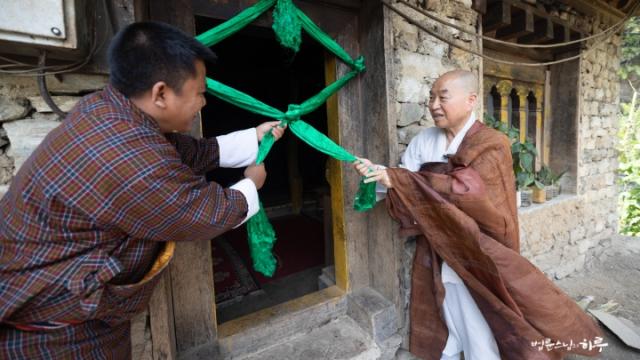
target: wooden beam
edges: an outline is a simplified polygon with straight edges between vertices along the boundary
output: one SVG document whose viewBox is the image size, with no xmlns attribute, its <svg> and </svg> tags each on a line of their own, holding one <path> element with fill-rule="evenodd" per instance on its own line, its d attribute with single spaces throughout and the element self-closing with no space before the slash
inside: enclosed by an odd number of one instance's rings
<svg viewBox="0 0 640 360">
<path fill-rule="evenodd" d="M 554 28 L 554 39 L 546 43 L 558 43 L 570 41 L 570 34 L 571 30 L 567 25 L 554 22 L 553 26 Z"/>
<path fill-rule="evenodd" d="M 483 17 L 483 32 L 489 32 L 495 30 L 501 27 L 510 25 L 512 21 L 511 20 L 511 4 L 507 2 L 501 1 L 489 5 L 487 12 L 487 15 Z"/>
<path fill-rule="evenodd" d="M 473 0 L 472 3 L 472 8 L 479 13 L 485 15 L 487 11 L 487 0 Z"/>
<path fill-rule="evenodd" d="M 150 322 L 152 346 L 153 360 L 173 360 L 177 358 L 175 335 L 173 305 L 171 287 L 171 278 L 169 272 L 165 272 L 154 292 L 150 300 L 149 305 Z"/>
<path fill-rule="evenodd" d="M 333 36 L 343 30 L 347 23 L 354 20 L 356 1 L 350 1 L 340 2 L 337 0 L 333 1 L 329 3 L 326 1 L 300 1 L 295 4 L 322 29 L 329 34 Z M 248 7 L 254 4 L 257 0 L 237 0 L 233 1 L 223 0 L 192 0 L 194 15 L 201 16 L 214 19 L 225 20 L 229 19 Z M 269 10 L 251 23 L 251 26 L 267 27 L 271 27 L 272 23 L 271 11 Z M 327 8 L 333 9 L 331 17 L 323 16 Z"/>
<path fill-rule="evenodd" d="M 616 21 L 621 19 L 625 16 L 625 12 L 618 9 L 609 5 L 605 2 L 601 0 L 564 0 L 563 2 L 578 11 L 587 15 L 594 16 L 598 15 L 600 13 L 604 13 L 608 17 L 612 18 L 612 20 Z M 630 4 L 634 1 L 629 1 Z"/>
<path fill-rule="evenodd" d="M 537 61 L 542 62 L 555 60 L 550 49 L 526 49 L 514 48 L 486 41 L 482 43 L 486 54 L 488 49 L 495 55 L 503 54 L 514 57 L 513 60 L 524 60 L 528 59 Z M 485 60 L 485 62 L 489 62 L 489 60 Z M 507 57 L 506 60 L 510 60 Z"/>
<path fill-rule="evenodd" d="M 511 25 L 505 27 L 501 27 L 496 30 L 496 38 L 507 41 L 518 38 L 518 37 L 534 33 L 535 30 L 534 25 L 534 18 L 533 13 L 529 10 L 521 10 L 515 11 L 515 15 L 512 14 Z"/>
<path fill-rule="evenodd" d="M 518 38 L 518 43 L 529 44 L 538 44 L 543 42 L 547 42 L 553 40 L 554 36 L 554 29 L 553 23 L 550 19 L 546 17 L 542 17 L 537 19 L 534 23 L 534 32 L 531 34 L 523 36 Z"/>
</svg>

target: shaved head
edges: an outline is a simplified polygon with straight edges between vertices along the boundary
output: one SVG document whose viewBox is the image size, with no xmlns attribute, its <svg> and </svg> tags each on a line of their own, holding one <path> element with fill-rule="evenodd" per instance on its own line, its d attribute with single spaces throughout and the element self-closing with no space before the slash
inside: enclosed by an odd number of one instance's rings
<svg viewBox="0 0 640 360">
<path fill-rule="evenodd" d="M 455 83 L 455 85 L 459 86 L 468 94 L 477 94 L 478 90 L 478 81 L 476 76 L 473 72 L 465 70 L 458 69 L 447 72 L 439 77 L 437 81 L 440 81 L 450 83 Z"/>
</svg>

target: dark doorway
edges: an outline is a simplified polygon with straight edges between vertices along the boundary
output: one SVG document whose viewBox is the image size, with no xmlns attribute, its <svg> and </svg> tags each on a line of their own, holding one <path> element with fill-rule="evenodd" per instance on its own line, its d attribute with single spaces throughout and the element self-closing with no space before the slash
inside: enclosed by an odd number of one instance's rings
<svg viewBox="0 0 640 360">
<path fill-rule="evenodd" d="M 276 272 L 272 278 L 265 277 L 253 271 L 244 225 L 212 240 L 217 316 L 218 324 L 318 290 L 323 269 L 333 264 L 332 248 L 329 186 L 325 177 L 327 156 L 316 151 L 287 131 L 284 137 L 276 143 L 265 162 L 268 175 L 265 185 L 260 191 L 260 198 L 276 231 L 277 237 L 274 253 L 278 261 Z M 269 105 L 285 111 L 288 104 L 298 104 L 316 94 L 325 87 L 325 50 L 312 39 L 305 36 L 299 52 L 295 54 L 279 45 L 271 29 L 254 26 L 250 26 L 211 48 L 218 54 L 218 63 L 208 69 L 208 76 L 248 94 Z M 256 115 L 207 95 L 207 104 L 202 112 L 203 137 L 212 137 L 255 126 L 271 119 Z M 242 177 L 243 169 L 218 169 L 206 175 L 208 179 L 228 187 Z M 322 133 L 327 133 L 327 119 L 325 106 L 302 118 Z M 217 25 L 221 21 L 196 16 L 196 32 L 201 33 Z M 326 280 L 332 276 L 322 276 Z"/>
</svg>

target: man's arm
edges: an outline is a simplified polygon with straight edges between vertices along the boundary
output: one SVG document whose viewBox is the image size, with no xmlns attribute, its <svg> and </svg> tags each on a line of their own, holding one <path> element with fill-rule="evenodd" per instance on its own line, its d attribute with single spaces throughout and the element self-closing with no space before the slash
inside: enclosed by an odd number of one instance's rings
<svg viewBox="0 0 640 360">
<path fill-rule="evenodd" d="M 94 172 L 80 172 L 72 183 L 89 185 L 73 186 L 76 191 L 63 193 L 60 200 L 72 208 L 84 213 L 96 223 L 99 228 L 121 231 L 133 237 L 160 241 L 209 239 L 240 224 L 258 211 L 257 189 L 263 185 L 266 174 L 262 166 L 251 166 L 244 172 L 247 178 L 227 189 L 214 182 L 207 182 L 204 177 L 196 174 L 172 151 L 171 146 L 158 139 L 157 144 L 149 143 L 150 138 L 137 137 L 134 141 L 112 146 L 107 152 L 109 157 L 96 157 L 93 168 L 106 169 L 101 176 L 96 177 Z"/>
<path fill-rule="evenodd" d="M 250 128 L 245 130 L 237 131 L 229 134 L 207 139 L 197 139 L 191 136 L 175 133 L 165 135 L 168 141 L 172 143 L 180 155 L 182 162 L 191 168 L 194 173 L 201 175 L 218 167 L 230 167 L 234 168 L 247 166 L 255 162 L 258 149 L 257 133 L 255 128 Z"/>
<path fill-rule="evenodd" d="M 203 174 L 218 167 L 229 168 L 239 168 L 248 166 L 255 163 L 258 151 L 258 144 L 267 132 L 271 132 L 277 141 L 282 137 L 286 128 L 279 127 L 280 121 L 264 122 L 257 127 L 238 131 L 208 139 L 199 139 L 186 135 L 174 133 L 165 135 L 167 139 L 175 146 L 183 162 L 189 166 L 197 174 Z"/>
</svg>

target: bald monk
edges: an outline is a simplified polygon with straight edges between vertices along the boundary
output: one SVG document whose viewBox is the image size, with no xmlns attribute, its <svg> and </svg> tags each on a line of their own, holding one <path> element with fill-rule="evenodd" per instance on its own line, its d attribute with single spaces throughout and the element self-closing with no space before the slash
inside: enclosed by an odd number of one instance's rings
<svg viewBox="0 0 640 360">
<path fill-rule="evenodd" d="M 456 70 L 443 74 L 432 86 L 428 107 L 436 126 L 425 129 L 413 138 L 404 154 L 399 168 L 387 168 L 362 158 L 356 164 L 356 171 L 367 177 L 365 182 L 377 181 L 379 191 L 386 194 L 386 203 L 390 215 L 401 224 L 401 235 L 416 235 L 416 252 L 413 264 L 410 310 L 410 352 L 425 359 L 459 359 L 462 352 L 466 360 L 516 359 L 560 359 L 569 352 L 595 356 L 603 348 L 597 346 L 585 349 L 576 345 L 583 341 L 602 345 L 602 336 L 597 324 L 534 266 L 519 254 L 519 235 L 514 174 L 512 170 L 511 145 L 507 137 L 477 121 L 473 111 L 477 101 L 478 80 L 470 71 Z M 538 346 L 545 342 L 554 346 Z"/>
</svg>

